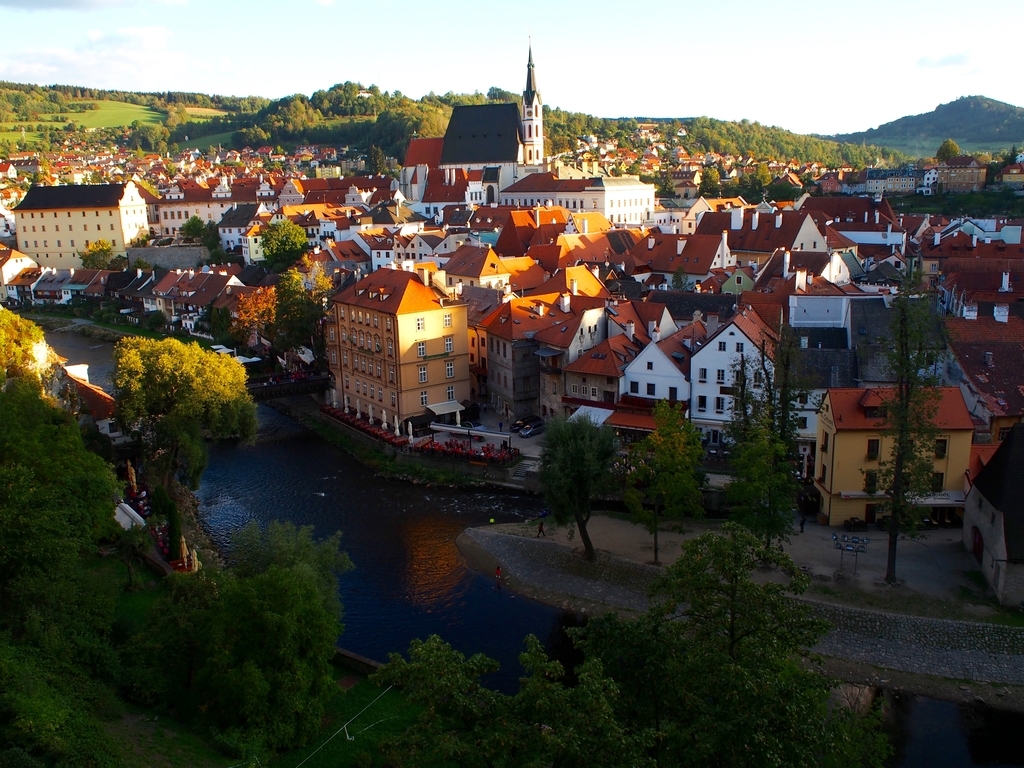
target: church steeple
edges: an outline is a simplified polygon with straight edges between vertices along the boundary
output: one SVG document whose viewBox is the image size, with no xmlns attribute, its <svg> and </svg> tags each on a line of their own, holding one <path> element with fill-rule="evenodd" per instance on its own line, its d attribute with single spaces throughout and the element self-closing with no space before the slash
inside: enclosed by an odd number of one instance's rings
<svg viewBox="0 0 1024 768">
<path fill-rule="evenodd" d="M 527 80 L 523 96 L 524 105 L 528 104 L 532 105 L 535 99 L 540 101 L 540 95 L 537 90 L 534 67 L 534 63 L 532 57 L 532 42 L 529 49 Z"/>
<path fill-rule="evenodd" d="M 521 115 L 523 146 L 523 156 L 522 161 L 529 165 L 538 165 L 542 163 L 544 156 L 543 119 L 542 114 L 543 110 L 541 97 L 537 89 L 531 43 L 529 50 L 526 87 L 523 93 L 523 99 Z"/>
</svg>

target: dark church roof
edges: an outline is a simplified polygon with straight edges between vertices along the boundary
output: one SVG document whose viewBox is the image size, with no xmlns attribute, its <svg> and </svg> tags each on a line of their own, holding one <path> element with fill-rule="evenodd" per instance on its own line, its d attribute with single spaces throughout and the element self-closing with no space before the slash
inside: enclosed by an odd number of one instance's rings
<svg viewBox="0 0 1024 768">
<path fill-rule="evenodd" d="M 532 45 L 529 50 L 528 65 L 528 72 L 525 90 L 523 95 L 524 99 L 524 105 L 531 106 L 534 102 L 535 98 L 539 100 L 540 96 L 537 88 L 533 61 L 532 56 Z"/>
<path fill-rule="evenodd" d="M 1002 513 L 1007 560 L 1011 562 L 1024 562 L 1024 473 L 1020 472 L 1024 464 L 1024 423 L 1017 423 L 976 478 L 975 485 L 988 502 Z"/>
<path fill-rule="evenodd" d="M 124 194 L 124 184 L 98 184 L 90 185 L 32 186 L 17 210 L 41 210 L 91 208 L 116 208 Z"/>
<path fill-rule="evenodd" d="M 521 125 L 518 105 L 513 103 L 458 106 L 454 108 L 446 131 L 441 158 L 441 165 L 455 165 L 460 166 L 485 163 L 518 163 L 522 140 L 521 135 Z"/>
</svg>

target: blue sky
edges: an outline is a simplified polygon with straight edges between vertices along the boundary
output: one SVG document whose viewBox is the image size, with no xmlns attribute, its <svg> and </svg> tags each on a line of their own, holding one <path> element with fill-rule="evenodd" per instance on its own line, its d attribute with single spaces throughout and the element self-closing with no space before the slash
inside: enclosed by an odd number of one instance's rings
<svg viewBox="0 0 1024 768">
<path fill-rule="evenodd" d="M 801 132 L 829 133 L 858 131 L 968 95 L 978 94 L 1024 106 L 1017 45 L 999 44 L 1003 32 L 1012 35 L 1020 5 L 1006 0 L 980 0 L 971 4 L 910 0 L 747 2 L 705 4 L 670 2 L 658 7 L 600 0 L 585 3 L 523 0 L 506 4 L 443 0 L 426 3 L 373 0 L 365 4 L 323 0 L 0 0 L 0 79 L 45 84 L 57 83 L 147 91 L 178 90 L 271 97 L 312 92 L 349 79 L 418 98 L 429 91 L 484 92 L 491 86 L 522 91 L 528 42 L 532 37 L 539 86 L 546 105 L 608 117 L 630 116 L 744 118 Z"/>
</svg>

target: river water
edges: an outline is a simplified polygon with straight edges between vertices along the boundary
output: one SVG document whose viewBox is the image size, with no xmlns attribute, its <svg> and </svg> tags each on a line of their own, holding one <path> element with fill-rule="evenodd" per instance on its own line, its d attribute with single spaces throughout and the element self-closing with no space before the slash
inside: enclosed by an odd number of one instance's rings
<svg viewBox="0 0 1024 768">
<path fill-rule="evenodd" d="M 494 575 L 476 573 L 467 567 L 453 541 L 465 527 L 515 521 L 538 513 L 541 502 L 536 497 L 486 491 L 434 490 L 373 477 L 361 465 L 286 417 L 262 405 L 258 410 L 260 429 L 255 446 L 223 444 L 211 447 L 209 464 L 198 489 L 203 519 L 218 544 L 226 545 L 232 532 L 249 521 L 281 520 L 311 526 L 322 537 L 341 529 L 343 546 L 356 568 L 338 579 L 346 626 L 338 644 L 352 651 L 384 662 L 389 652 L 405 652 L 411 640 L 437 633 L 463 654 L 483 653 L 501 662 L 501 671 L 485 682 L 510 693 L 522 671 L 517 660 L 527 633 L 535 634 L 552 649 L 561 644 L 561 628 L 575 619 L 555 609 L 495 588 Z M 1024 730 L 1024 716 L 958 705 L 918 696 L 893 695 L 891 725 L 896 754 L 888 763 L 896 768 L 1024 768 L 1024 749 L 1017 745 Z M 89 363 L 92 383 L 109 389 L 112 345 L 67 333 L 46 335 L 51 346 L 70 363 Z"/>
</svg>

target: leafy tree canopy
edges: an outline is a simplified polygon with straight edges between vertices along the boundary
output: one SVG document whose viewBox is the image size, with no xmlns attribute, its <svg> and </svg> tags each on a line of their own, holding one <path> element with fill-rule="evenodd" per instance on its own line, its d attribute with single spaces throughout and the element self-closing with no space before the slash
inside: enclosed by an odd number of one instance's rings
<svg viewBox="0 0 1024 768">
<path fill-rule="evenodd" d="M 294 264 L 304 255 L 308 247 L 306 234 L 303 229 L 289 220 L 270 223 L 263 231 L 263 246 L 268 268 L 274 271 L 281 272 Z"/>
<path fill-rule="evenodd" d="M 939 147 L 936 152 L 936 159 L 941 162 L 945 162 L 962 154 L 960 147 L 952 138 L 946 138 Z"/>
<path fill-rule="evenodd" d="M 8 377 L 21 377 L 30 375 L 38 378 L 40 361 L 44 358 L 45 353 L 43 331 L 39 326 L 0 306 L 0 361 L 3 361 L 3 367 L 0 371 L 0 386 L 4 383 Z"/>
</svg>

